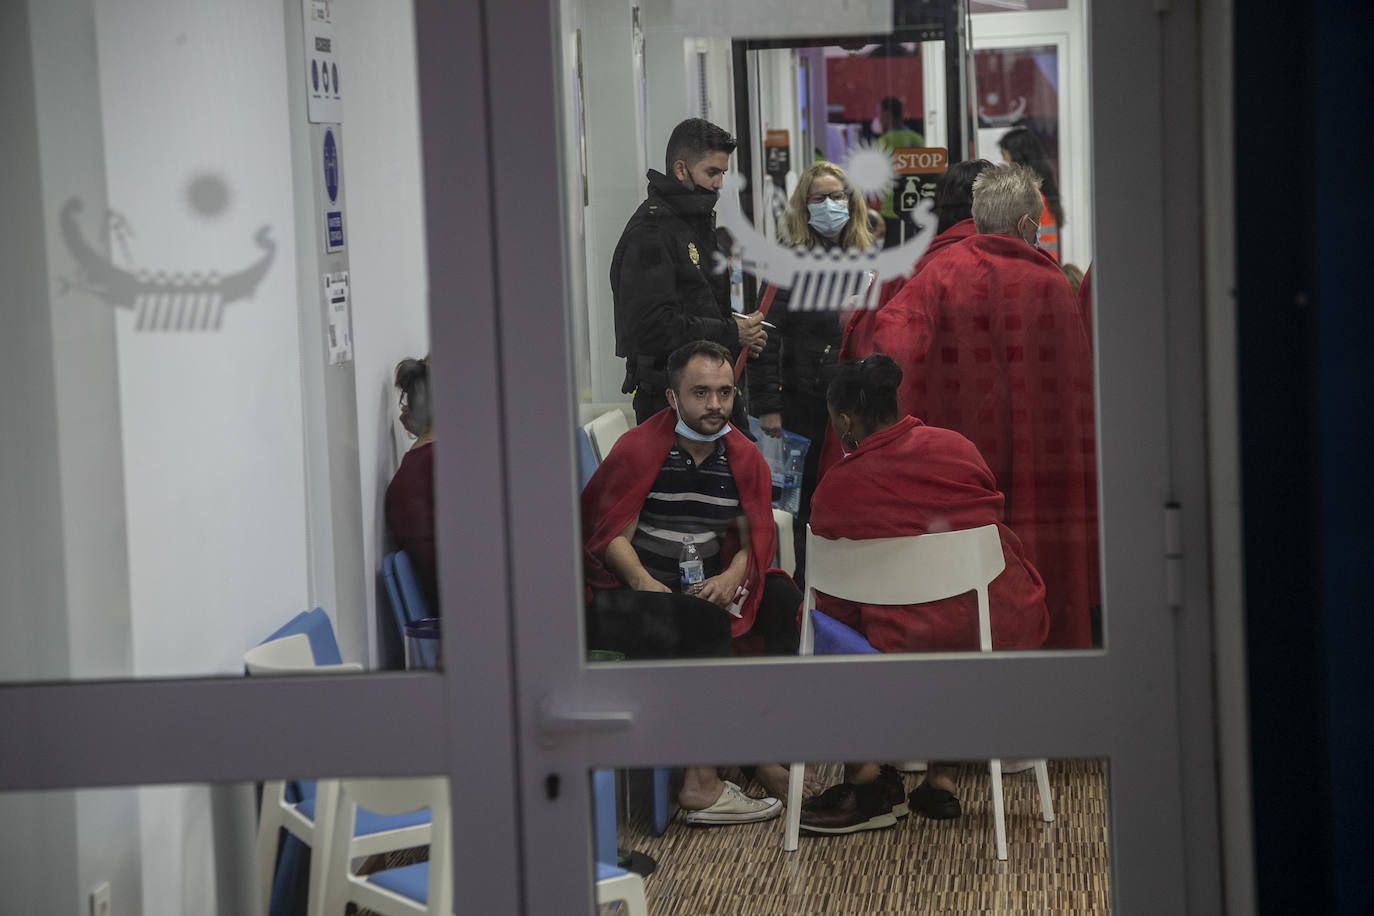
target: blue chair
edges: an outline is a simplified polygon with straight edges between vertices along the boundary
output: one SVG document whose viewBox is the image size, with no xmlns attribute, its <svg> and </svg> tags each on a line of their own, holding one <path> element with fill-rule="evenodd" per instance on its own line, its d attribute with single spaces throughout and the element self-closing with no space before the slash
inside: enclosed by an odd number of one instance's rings
<svg viewBox="0 0 1374 916">
<path fill-rule="evenodd" d="M 598 464 L 595 452 L 586 429 L 578 426 L 575 433 L 580 482 L 580 486 L 584 490 Z"/>
<path fill-rule="evenodd" d="M 381 574 L 387 599 L 395 626 L 395 646 L 401 650 L 403 661 L 406 642 L 406 625 L 433 617 L 415 572 L 413 562 L 405 551 L 398 550 L 383 557 Z"/>
<path fill-rule="evenodd" d="M 809 612 L 812 618 L 813 628 L 813 655 L 878 654 L 879 650 L 873 647 L 861 633 L 841 622 L 813 608 Z"/>
<path fill-rule="evenodd" d="M 296 910 L 305 849 L 312 849 L 306 908 L 310 916 L 323 913 L 325 874 L 329 825 L 337 799 L 337 780 L 274 781 L 264 783 L 260 811 L 257 850 L 260 891 L 265 910 L 271 916 L 286 916 Z M 357 663 L 344 663 L 329 617 L 320 607 L 296 616 L 261 643 L 244 653 L 245 666 L 250 675 L 277 674 L 327 674 L 362 670 Z M 350 852 L 364 856 L 399 837 L 412 847 L 429 841 L 428 815 L 410 815 L 392 818 L 369 814 L 360 818 Z M 288 833 L 278 855 L 279 837 L 283 828 Z"/>
</svg>

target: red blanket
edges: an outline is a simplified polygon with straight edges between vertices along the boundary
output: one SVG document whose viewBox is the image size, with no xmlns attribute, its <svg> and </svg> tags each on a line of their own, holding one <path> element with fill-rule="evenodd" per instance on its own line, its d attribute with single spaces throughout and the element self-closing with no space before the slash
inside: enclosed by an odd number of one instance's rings
<svg viewBox="0 0 1374 916">
<path fill-rule="evenodd" d="M 1097 531 L 1092 359 L 1078 306 L 1065 277 L 1051 259 L 1014 238 L 977 234 L 952 246 L 931 262 L 877 315 L 874 348 L 894 357 L 904 372 L 898 408 L 930 424 L 958 431 L 972 441 L 986 461 L 1006 499 L 1005 522 L 1021 537 L 1028 557 L 1044 578 L 1050 615 L 1049 648 L 1078 648 L 1090 645 L 1090 608 L 1098 603 Z"/>
<path fill-rule="evenodd" d="M 940 253 L 957 243 L 976 234 L 976 229 L 972 218 L 957 223 L 934 238 L 914 267 L 911 274 L 884 284 L 875 308 L 858 311 L 852 317 L 846 327 L 839 357 L 841 362 L 865 357 L 875 352 L 874 338 L 877 328 L 877 316 L 880 309 L 893 298 Z M 823 475 L 842 455 L 839 443 L 832 430 L 827 429 L 819 458 L 818 477 Z"/>
<path fill-rule="evenodd" d="M 1026 560 L 1020 539 L 1003 522 L 1003 500 L 982 457 L 966 438 L 950 430 L 927 426 L 908 416 L 893 426 L 867 437 L 857 450 L 832 468 L 813 495 L 811 525 L 815 534 L 829 538 L 867 539 L 969 529 L 997 523 L 1007 566 L 989 588 L 991 633 L 994 649 L 1037 648 L 1043 644 L 1049 627 L 1044 585 L 1035 568 Z M 972 593 L 949 599 L 904 607 L 861 605 L 827 596 L 818 602 L 820 610 L 858 630 L 881 652 L 978 649 L 977 597 Z"/>
<path fill-rule="evenodd" d="M 876 331 L 876 316 L 878 311 L 893 298 L 918 274 L 929 264 L 934 256 L 960 241 L 977 233 L 972 219 L 966 219 L 956 224 L 934 238 L 908 275 L 887 282 L 882 286 L 875 308 L 858 310 L 850 319 L 845 329 L 840 352 L 840 362 L 864 357 L 874 352 L 873 337 Z"/>
<path fill-rule="evenodd" d="M 621 436 L 582 491 L 581 506 L 585 580 L 589 589 L 613 589 L 624 585 L 604 563 L 607 546 L 638 514 L 675 439 L 676 413 L 668 407 Z M 739 637 L 751 630 L 763 591 L 763 576 L 775 555 L 776 537 L 771 507 L 771 475 L 757 447 L 734 428 L 724 437 L 726 457 L 738 490 L 742 509 L 750 527 L 751 549 L 743 585 L 750 590 L 740 617 L 731 621 L 732 637 Z M 725 537 L 721 552 L 721 563 L 728 565 L 739 547 L 738 534 L 733 530 Z"/>
</svg>

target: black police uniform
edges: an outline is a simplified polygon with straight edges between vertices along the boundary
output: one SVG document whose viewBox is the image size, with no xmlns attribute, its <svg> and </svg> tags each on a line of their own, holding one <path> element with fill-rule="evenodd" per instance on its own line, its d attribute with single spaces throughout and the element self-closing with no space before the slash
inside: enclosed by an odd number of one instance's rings
<svg viewBox="0 0 1374 916">
<path fill-rule="evenodd" d="M 610 274 L 613 295 L 617 355 L 627 359 L 624 393 L 635 392 L 634 407 L 638 423 L 667 406 L 667 355 L 683 344 L 702 339 L 718 342 L 737 355 L 739 349 L 737 321 L 731 315 L 728 272 L 717 258 L 718 247 L 714 215 L 716 195 L 689 188 L 655 170 L 648 171 L 648 195 L 626 225 L 613 257 Z M 737 396 L 734 423 L 739 426 L 744 417 L 743 398 Z"/>
</svg>

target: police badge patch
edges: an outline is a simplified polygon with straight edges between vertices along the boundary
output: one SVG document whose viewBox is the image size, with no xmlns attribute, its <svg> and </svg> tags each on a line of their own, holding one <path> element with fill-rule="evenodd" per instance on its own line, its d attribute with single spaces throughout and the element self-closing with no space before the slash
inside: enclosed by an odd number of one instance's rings
<svg viewBox="0 0 1374 916">
<path fill-rule="evenodd" d="M 687 248 L 689 257 L 694 266 L 699 266 L 699 256 L 697 248 L 693 242 L 689 242 Z"/>
</svg>

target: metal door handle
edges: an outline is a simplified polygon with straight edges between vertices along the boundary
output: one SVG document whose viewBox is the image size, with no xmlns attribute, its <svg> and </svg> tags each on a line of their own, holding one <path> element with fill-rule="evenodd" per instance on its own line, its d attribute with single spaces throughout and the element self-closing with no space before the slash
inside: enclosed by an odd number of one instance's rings
<svg viewBox="0 0 1374 916">
<path fill-rule="evenodd" d="M 556 743 L 560 736 L 580 732 L 620 731 L 630 728 L 633 723 L 633 713 L 625 710 L 600 711 L 563 707 L 551 696 L 545 696 L 536 709 L 536 725 L 541 741 L 548 744 Z"/>
</svg>

